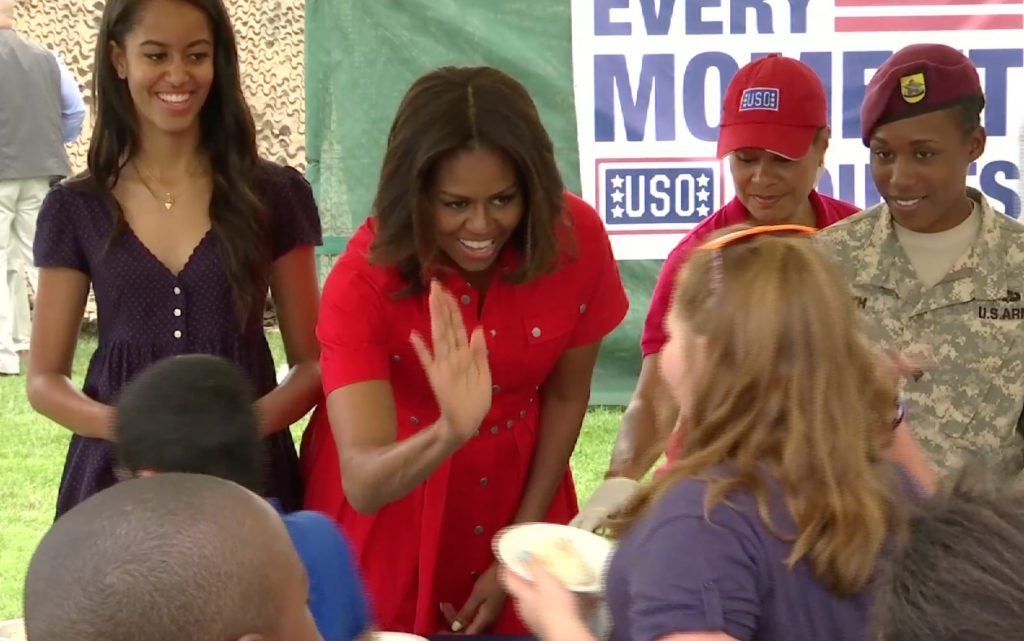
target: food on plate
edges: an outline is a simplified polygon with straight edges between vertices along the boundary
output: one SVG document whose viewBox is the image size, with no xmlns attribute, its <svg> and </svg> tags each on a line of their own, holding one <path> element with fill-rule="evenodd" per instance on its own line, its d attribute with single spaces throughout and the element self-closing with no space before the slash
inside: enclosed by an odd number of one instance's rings
<svg viewBox="0 0 1024 641">
<path fill-rule="evenodd" d="M 543 564 L 546 569 L 562 583 L 568 586 L 585 586 L 592 585 L 598 582 L 598 575 L 594 568 L 589 564 L 572 541 L 564 537 L 554 537 L 534 547 L 529 551 L 535 559 Z"/>
<path fill-rule="evenodd" d="M 6 622 L 0 626 L 0 641 L 27 641 L 27 634 L 25 631 L 23 621 L 19 620 Z"/>
</svg>

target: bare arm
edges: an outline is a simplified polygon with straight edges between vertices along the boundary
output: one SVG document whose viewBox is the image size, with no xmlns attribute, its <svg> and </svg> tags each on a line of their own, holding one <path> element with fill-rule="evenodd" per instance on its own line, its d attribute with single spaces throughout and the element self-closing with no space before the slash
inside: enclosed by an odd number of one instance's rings
<svg viewBox="0 0 1024 641">
<path fill-rule="evenodd" d="M 389 503 L 403 498 L 415 489 L 465 442 L 439 422 L 424 429 L 409 438 L 397 440 L 397 419 L 393 392 L 389 382 L 377 380 L 352 384 L 333 391 L 327 396 L 327 407 L 333 434 L 338 448 L 343 488 L 349 503 L 361 514 L 373 514 Z"/>
<path fill-rule="evenodd" d="M 644 358 L 637 387 L 629 404 L 624 412 L 606 478 L 625 477 L 639 481 L 650 469 L 664 450 L 666 441 L 678 422 L 679 408 L 662 381 L 659 371 L 659 354 L 653 354 Z"/>
<path fill-rule="evenodd" d="M 89 291 L 89 277 L 82 272 L 67 268 L 41 268 L 39 276 L 39 286 L 36 298 L 27 380 L 27 394 L 30 404 L 37 412 L 81 436 L 112 440 L 113 408 L 88 398 L 71 380 L 72 367 L 81 323 Z"/>
<path fill-rule="evenodd" d="M 280 385 L 257 401 L 257 407 L 263 422 L 264 434 L 269 435 L 287 428 L 312 409 L 321 396 L 319 356 L 320 344 L 316 336 L 316 326 L 319 309 L 320 295 L 315 263 L 314 248 L 308 245 L 297 247 L 274 262 L 271 271 L 271 289 L 290 370 Z"/>
<path fill-rule="evenodd" d="M 541 400 L 539 433 L 524 491 L 514 522 L 531 522 L 544 520 L 576 445 L 589 403 L 593 371 L 597 360 L 601 341 L 569 350 L 562 355 L 540 390 Z"/>
</svg>

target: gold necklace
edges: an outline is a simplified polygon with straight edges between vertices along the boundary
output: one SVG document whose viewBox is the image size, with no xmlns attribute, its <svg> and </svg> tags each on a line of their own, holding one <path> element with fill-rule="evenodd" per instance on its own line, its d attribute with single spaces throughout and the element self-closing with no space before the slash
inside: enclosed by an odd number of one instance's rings
<svg viewBox="0 0 1024 641">
<path fill-rule="evenodd" d="M 175 198 L 172 192 L 168 190 L 146 168 L 137 162 L 133 161 L 132 163 L 144 185 L 154 198 L 160 202 L 160 198 L 150 185 L 148 181 L 141 175 L 144 174 L 164 192 L 165 198 L 161 203 L 168 211 L 175 205 Z M 195 168 L 187 174 L 187 178 L 193 177 L 199 174 L 199 170 Z"/>
</svg>

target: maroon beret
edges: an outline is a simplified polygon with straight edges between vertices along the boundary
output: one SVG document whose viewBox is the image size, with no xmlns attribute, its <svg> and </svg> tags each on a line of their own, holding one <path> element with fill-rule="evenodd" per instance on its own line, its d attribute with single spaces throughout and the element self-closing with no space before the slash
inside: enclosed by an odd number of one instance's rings
<svg viewBox="0 0 1024 641">
<path fill-rule="evenodd" d="M 867 147 L 874 129 L 883 124 L 951 107 L 971 96 L 983 96 L 979 75 L 973 63 L 960 51 L 942 44 L 914 44 L 897 51 L 882 64 L 869 82 L 861 109 L 862 141 Z"/>
</svg>

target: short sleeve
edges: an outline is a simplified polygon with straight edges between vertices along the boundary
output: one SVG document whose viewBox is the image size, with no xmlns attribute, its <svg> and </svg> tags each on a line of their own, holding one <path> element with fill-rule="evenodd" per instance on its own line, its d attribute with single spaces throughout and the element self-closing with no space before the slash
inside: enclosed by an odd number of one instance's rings
<svg viewBox="0 0 1024 641">
<path fill-rule="evenodd" d="M 590 205 L 580 200 L 570 206 L 577 210 L 575 214 L 576 222 L 588 232 L 579 234 L 580 256 L 588 262 L 581 271 L 581 277 L 587 279 L 588 293 L 584 300 L 585 308 L 569 342 L 569 348 L 579 347 L 597 342 L 613 331 L 624 319 L 629 307 L 629 302 L 608 237 L 596 213 Z M 595 230 L 590 229 L 594 222 L 600 227 Z M 590 211 L 579 211 L 583 206 Z M 584 222 L 582 217 L 593 218 Z"/>
<path fill-rule="evenodd" d="M 273 175 L 267 182 L 267 203 L 271 210 L 272 257 L 275 261 L 297 247 L 310 245 L 317 246 L 322 245 L 322 227 L 318 209 L 310 184 L 295 168 L 274 166 Z"/>
<path fill-rule="evenodd" d="M 387 345 L 385 296 L 374 285 L 364 271 L 358 268 L 360 257 L 349 254 L 342 257 L 328 276 L 322 293 L 321 308 L 317 326 L 317 336 L 321 343 L 321 355 L 320 359 L 324 392 L 328 394 L 341 387 L 368 380 L 388 380 L 390 373 Z"/>
<path fill-rule="evenodd" d="M 75 192 L 63 185 L 58 185 L 49 191 L 42 204 L 37 217 L 36 232 L 33 249 L 35 266 L 39 268 L 69 268 L 90 275 L 90 265 L 83 245 L 78 223 L 82 215 L 80 202 Z"/>
<path fill-rule="evenodd" d="M 727 508 L 715 510 L 710 523 L 700 515 L 677 516 L 656 525 L 648 531 L 642 544 L 643 553 L 636 555 L 636 565 L 631 568 L 629 622 L 632 641 L 655 641 L 670 634 L 717 631 L 723 632 L 741 641 L 751 641 L 755 638 L 761 607 L 757 580 L 758 570 L 756 558 L 746 548 L 744 536 L 737 527 L 732 527 L 716 516 L 731 511 Z M 679 547 L 679 541 L 686 541 L 685 549 Z"/>
</svg>

